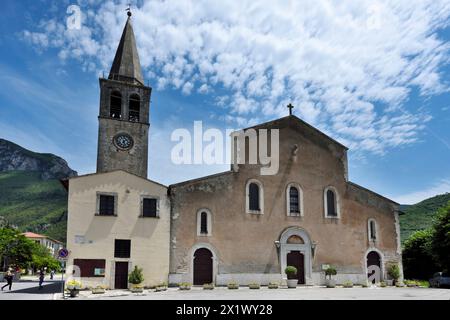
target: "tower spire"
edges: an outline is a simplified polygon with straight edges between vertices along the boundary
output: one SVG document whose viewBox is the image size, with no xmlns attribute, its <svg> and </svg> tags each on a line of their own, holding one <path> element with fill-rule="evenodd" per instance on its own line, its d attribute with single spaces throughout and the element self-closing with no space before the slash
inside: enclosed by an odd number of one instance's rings
<svg viewBox="0 0 450 320">
<path fill-rule="evenodd" d="M 136 84 L 144 85 L 140 61 L 137 49 L 135 37 L 131 21 L 131 17 L 132 15 L 130 7 L 127 10 L 128 18 L 123 31 L 108 78 L 114 80 L 124 81 Z"/>
</svg>

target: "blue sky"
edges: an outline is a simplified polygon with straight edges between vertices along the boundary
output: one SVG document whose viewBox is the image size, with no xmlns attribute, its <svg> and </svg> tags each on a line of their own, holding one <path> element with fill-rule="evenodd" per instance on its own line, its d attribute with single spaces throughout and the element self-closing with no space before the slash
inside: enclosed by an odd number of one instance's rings
<svg viewBox="0 0 450 320">
<path fill-rule="evenodd" d="M 294 113 L 349 147 L 349 175 L 351 180 L 402 203 L 413 203 L 433 195 L 450 191 L 450 54 L 449 1 L 386 2 L 382 1 L 335 2 L 331 1 L 238 2 L 184 1 L 133 1 L 133 22 L 145 78 L 153 88 L 151 111 L 149 178 L 167 184 L 226 170 L 229 165 L 172 165 L 169 152 L 175 143 L 170 141 L 170 133 L 177 128 L 191 129 L 195 120 L 202 120 L 205 127 L 239 128 L 287 115 L 286 104 L 291 102 L 296 106 Z M 71 0 L 67 1 L 2 1 L 4 15 L 0 22 L 0 136 L 35 151 L 54 153 L 66 159 L 71 167 L 81 173 L 95 172 L 98 122 L 98 76 L 109 69 L 125 20 L 126 1 Z M 67 30 L 67 7 L 74 4 L 81 8 L 81 29 Z"/>
</svg>

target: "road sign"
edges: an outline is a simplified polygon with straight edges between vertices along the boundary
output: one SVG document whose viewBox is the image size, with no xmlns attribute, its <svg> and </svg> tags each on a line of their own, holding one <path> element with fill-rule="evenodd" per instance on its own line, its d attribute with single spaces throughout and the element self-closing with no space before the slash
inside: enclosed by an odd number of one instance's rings
<svg viewBox="0 0 450 320">
<path fill-rule="evenodd" d="M 58 251 L 58 255 L 59 257 L 65 259 L 63 258 L 67 258 L 69 254 L 69 251 L 67 249 L 63 248 Z"/>
</svg>

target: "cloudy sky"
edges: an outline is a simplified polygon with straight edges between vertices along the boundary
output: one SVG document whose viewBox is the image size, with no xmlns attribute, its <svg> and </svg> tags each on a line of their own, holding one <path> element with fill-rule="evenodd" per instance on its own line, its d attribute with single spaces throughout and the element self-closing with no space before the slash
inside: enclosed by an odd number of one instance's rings
<svg viewBox="0 0 450 320">
<path fill-rule="evenodd" d="M 170 141 L 171 132 L 178 127 L 192 130 L 194 120 L 202 120 L 204 127 L 239 128 L 287 115 L 286 105 L 290 102 L 296 105 L 293 113 L 349 147 L 349 172 L 351 180 L 402 203 L 413 203 L 433 195 L 450 191 L 450 19 L 450 1 L 372 1 L 245 1 L 203 1 L 132 1 L 133 23 L 145 79 L 153 89 L 151 111 L 149 178 L 168 184 L 225 170 L 228 165 L 173 165 L 170 160 L 170 152 L 175 143 Z M 126 18 L 127 1 L 73 0 L 69 1 L 7 0 L 2 2 L 0 45 L 0 136 L 38 152 L 51 152 L 63 157 L 81 174 L 95 171 L 97 139 L 98 77 L 109 70 Z M 67 28 L 74 11 L 68 10 L 70 4 L 79 6 L 82 18 L 80 28 Z"/>
</svg>

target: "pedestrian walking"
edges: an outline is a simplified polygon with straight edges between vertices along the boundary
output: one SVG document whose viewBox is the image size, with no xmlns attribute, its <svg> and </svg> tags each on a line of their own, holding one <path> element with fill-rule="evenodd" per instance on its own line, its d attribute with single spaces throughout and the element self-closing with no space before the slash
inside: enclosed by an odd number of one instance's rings
<svg viewBox="0 0 450 320">
<path fill-rule="evenodd" d="M 9 286 L 9 290 L 11 290 L 12 286 L 13 279 L 14 275 L 11 268 L 8 268 L 8 270 L 4 277 L 7 282 L 1 289 L 3 291 L 5 287 Z"/>
<path fill-rule="evenodd" d="M 39 274 L 39 290 L 43 289 L 43 284 L 45 276 L 45 272 L 44 269 L 40 269 Z"/>
<path fill-rule="evenodd" d="M 50 279 L 53 280 L 55 274 L 55 270 L 52 269 L 50 273 Z"/>
</svg>

